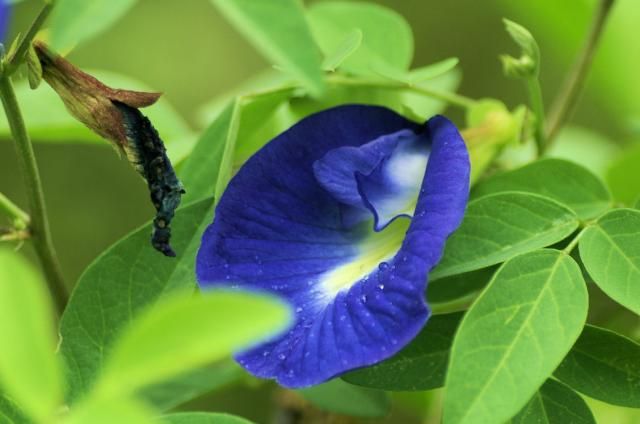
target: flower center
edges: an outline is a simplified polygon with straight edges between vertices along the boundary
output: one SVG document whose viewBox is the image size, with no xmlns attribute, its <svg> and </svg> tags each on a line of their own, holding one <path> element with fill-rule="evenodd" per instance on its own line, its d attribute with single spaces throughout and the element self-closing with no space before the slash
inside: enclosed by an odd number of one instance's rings
<svg viewBox="0 0 640 424">
<path fill-rule="evenodd" d="M 381 232 L 376 232 L 371 229 L 358 246 L 358 254 L 347 263 L 335 269 L 324 274 L 320 279 L 320 285 L 328 300 L 332 300 L 340 292 L 348 289 L 359 282 L 368 281 L 372 273 L 384 268 L 384 264 L 395 256 L 401 246 L 410 223 L 410 219 L 403 218 L 395 220 Z"/>
</svg>

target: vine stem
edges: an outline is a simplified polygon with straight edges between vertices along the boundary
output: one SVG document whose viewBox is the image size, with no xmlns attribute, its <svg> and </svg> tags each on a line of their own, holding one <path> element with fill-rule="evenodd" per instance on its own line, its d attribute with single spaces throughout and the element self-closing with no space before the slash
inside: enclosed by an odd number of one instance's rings
<svg viewBox="0 0 640 424">
<path fill-rule="evenodd" d="M 4 75 L 8 76 L 14 73 L 22 62 L 24 61 L 25 56 L 42 25 L 50 13 L 53 7 L 53 2 L 51 1 L 45 3 L 41 10 L 32 23 L 24 37 L 20 41 L 17 48 L 10 55 L 7 59 L 7 62 L 3 71 Z"/>
<path fill-rule="evenodd" d="M 429 97 L 443 101 L 451 105 L 465 110 L 469 109 L 475 105 L 476 101 L 472 99 L 455 93 L 438 91 L 414 85 L 391 81 L 368 79 L 358 79 L 340 76 L 329 76 L 326 81 L 330 84 L 347 86 L 370 87 L 396 89 L 411 91 Z"/>
<path fill-rule="evenodd" d="M 21 209 L 14 203 L 2 193 L 0 193 L 0 211 L 1 211 L 15 222 L 16 221 L 21 224 L 25 226 L 29 223 L 30 219 L 29 215 Z"/>
<path fill-rule="evenodd" d="M 11 129 L 20 169 L 24 179 L 30 208 L 31 218 L 30 232 L 36 252 L 40 260 L 48 286 L 54 300 L 58 313 L 61 314 L 67 304 L 68 296 L 51 236 L 46 211 L 41 181 L 32 144 L 27 132 L 11 81 L 7 75 L 2 75 L 0 79 L 0 97 Z"/>
<path fill-rule="evenodd" d="M 545 149 L 547 150 L 568 118 L 569 119 L 575 108 L 578 99 L 584 85 L 586 77 L 592 61 L 606 22 L 615 0 L 600 0 L 594 15 L 589 33 L 582 50 L 572 68 L 560 92 L 553 103 L 547 121 L 548 125 Z"/>
</svg>

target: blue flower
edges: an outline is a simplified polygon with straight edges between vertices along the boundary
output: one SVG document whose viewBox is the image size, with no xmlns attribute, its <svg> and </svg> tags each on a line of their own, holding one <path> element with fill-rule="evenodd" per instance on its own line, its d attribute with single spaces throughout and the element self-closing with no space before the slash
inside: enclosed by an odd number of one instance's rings
<svg viewBox="0 0 640 424">
<path fill-rule="evenodd" d="M 8 25 L 10 12 L 10 5 L 8 0 L 0 0 L 0 42 L 4 41 Z"/>
<path fill-rule="evenodd" d="M 270 292 L 289 300 L 296 313 L 296 321 L 289 331 L 268 342 L 238 354 L 236 358 L 243 367 L 258 377 L 275 379 L 283 386 L 294 388 L 318 384 L 349 370 L 373 364 L 390 357 L 414 338 L 431 314 L 424 298 L 428 273 L 440 260 L 446 238 L 460 225 L 468 199 L 470 166 L 466 146 L 455 126 L 444 117 L 436 116 L 420 126 L 385 108 L 361 105 L 347 105 L 329 109 L 306 118 L 271 141 L 249 159 L 230 182 L 217 207 L 214 221 L 205 232 L 197 259 L 197 277 L 202 288 L 229 287 Z"/>
</svg>

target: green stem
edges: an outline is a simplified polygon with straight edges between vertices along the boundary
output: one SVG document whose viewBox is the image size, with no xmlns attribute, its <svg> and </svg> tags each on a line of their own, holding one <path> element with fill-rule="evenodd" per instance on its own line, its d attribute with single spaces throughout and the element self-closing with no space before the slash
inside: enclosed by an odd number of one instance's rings
<svg viewBox="0 0 640 424">
<path fill-rule="evenodd" d="M 545 120 L 544 105 L 540 83 L 537 77 L 531 77 L 526 80 L 526 84 L 529 98 L 530 106 L 536 118 L 535 125 L 535 139 L 537 146 L 538 156 L 541 156 L 544 152 L 546 144 L 545 139 Z"/>
<path fill-rule="evenodd" d="M 51 11 L 53 7 L 53 3 L 47 1 L 31 25 L 25 36 L 21 39 L 19 44 L 15 51 L 7 58 L 7 62 L 4 71 L 4 76 L 9 76 L 15 72 L 24 59 L 26 54 L 38 32 Z"/>
<path fill-rule="evenodd" d="M 61 315 L 68 300 L 68 294 L 63 279 L 54 247 L 51 238 L 40 177 L 32 144 L 27 132 L 11 81 L 7 76 L 1 76 L 0 81 L 0 95 L 11 131 L 13 137 L 19 165 L 26 186 L 31 215 L 30 231 L 35 249 L 40 260 L 51 293 L 54 299 L 58 311 Z"/>
<path fill-rule="evenodd" d="M 455 93 L 438 91 L 419 86 L 404 84 L 399 82 L 373 79 L 368 79 L 352 78 L 336 75 L 330 76 L 326 79 L 329 84 L 344 86 L 369 87 L 391 89 L 397 89 L 410 91 L 436 99 L 441 100 L 453 106 L 466 110 L 474 106 L 477 102 L 472 99 Z"/>
<path fill-rule="evenodd" d="M 21 209 L 14 203 L 2 193 L 0 193 L 0 212 L 2 212 L 14 221 L 14 223 L 18 223 L 26 227 L 30 220 L 29 215 Z"/>
<path fill-rule="evenodd" d="M 571 116 L 574 110 L 581 92 L 599 40 L 601 37 L 605 24 L 615 0 L 600 0 L 594 15 L 589 33 L 582 50 L 567 78 L 560 92 L 553 103 L 547 122 L 549 123 L 547 131 L 547 144 L 552 144 L 559 131 L 565 123 Z"/>
</svg>

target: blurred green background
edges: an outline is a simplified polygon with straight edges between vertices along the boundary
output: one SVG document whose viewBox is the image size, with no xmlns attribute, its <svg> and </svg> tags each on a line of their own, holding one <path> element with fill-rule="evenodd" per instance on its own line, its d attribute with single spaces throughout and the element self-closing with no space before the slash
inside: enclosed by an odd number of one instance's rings
<svg viewBox="0 0 640 424">
<path fill-rule="evenodd" d="M 73 50 L 67 57 L 79 67 L 111 71 L 135 78 L 165 95 L 196 133 L 202 131 L 200 111 L 204 105 L 271 65 L 226 22 L 208 0 L 139 0 L 135 7 L 106 32 Z M 527 100 L 521 83 L 503 76 L 498 56 L 504 53 L 517 54 L 517 48 L 504 31 L 501 19 L 507 17 L 526 26 L 538 40 L 542 53 L 541 80 L 547 108 L 561 86 L 565 74 L 583 42 L 595 0 L 495 0 L 491 1 L 459 0 L 447 2 L 432 0 L 375 1 L 392 8 L 404 16 L 413 28 L 415 40 L 414 68 L 452 56 L 459 57 L 464 78 L 459 92 L 473 98 L 490 97 L 501 99 L 511 108 Z M 105 143 L 101 144 L 36 143 L 35 147 L 42 176 L 54 239 L 67 281 L 72 285 L 91 260 L 112 243 L 153 216 L 144 180 Z M 640 4 L 637 0 L 618 0 L 586 86 L 586 91 L 571 123 L 590 130 L 573 129 L 569 133 L 575 143 L 594 138 L 593 132 L 601 134 L 604 141 L 613 145 L 632 145 L 640 132 L 640 84 L 637 77 L 640 66 L 640 45 L 637 41 Z M 26 208 L 23 185 L 17 167 L 12 146 L 6 139 L 0 142 L 0 190 Z M 260 421 L 270 404 L 265 387 L 255 387 L 253 411 L 240 410 L 234 401 L 245 388 L 228 390 L 217 398 L 218 407 Z M 26 28 L 41 5 L 37 0 L 25 0 L 15 5 L 9 39 Z M 583 153 L 597 162 L 599 153 L 586 146 Z M 423 399 L 404 398 L 405 403 L 424 404 Z M 451 111 L 453 117 L 462 122 L 459 112 Z M 25 116 L 27 127 L 32 117 Z"/>
</svg>

